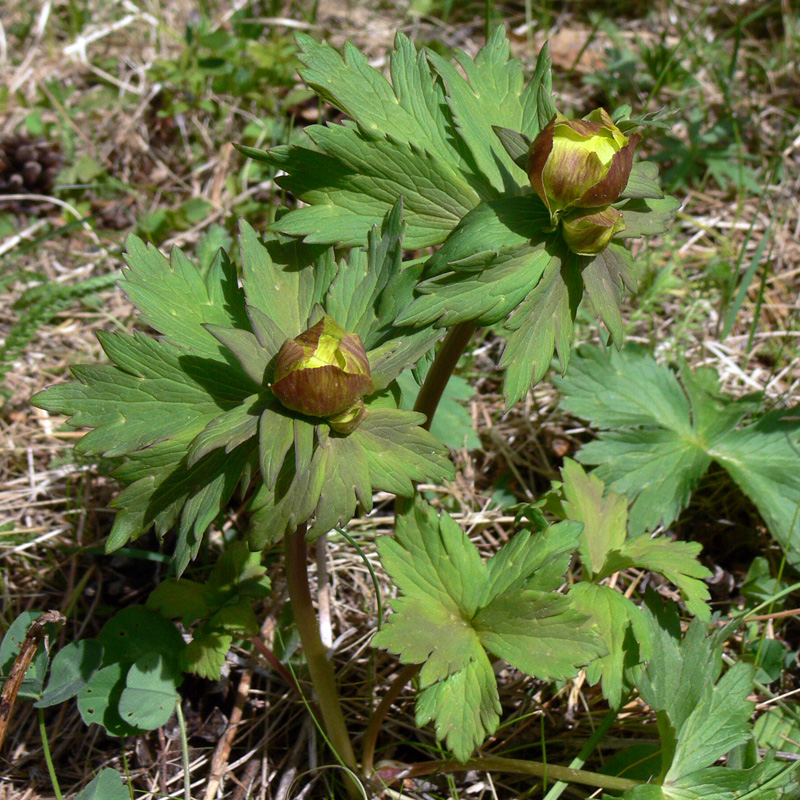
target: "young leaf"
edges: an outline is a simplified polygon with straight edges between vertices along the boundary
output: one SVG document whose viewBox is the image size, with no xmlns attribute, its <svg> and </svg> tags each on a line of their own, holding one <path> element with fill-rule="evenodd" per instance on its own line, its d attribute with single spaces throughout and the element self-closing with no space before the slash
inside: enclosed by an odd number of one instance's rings
<svg viewBox="0 0 800 800">
<path fill-rule="evenodd" d="M 464 668 L 421 690 L 416 703 L 416 724 L 422 726 L 434 721 L 436 738 L 445 743 L 459 761 L 466 762 L 477 747 L 496 730 L 500 720 L 501 708 L 494 672 L 490 660 L 482 649 L 478 648 L 475 659 L 467 664 Z"/>
<path fill-rule="evenodd" d="M 578 526 L 568 522 L 556 536 L 556 545 L 524 531 L 520 545 L 513 540 L 486 564 L 457 523 L 445 513 L 438 517 L 430 507 L 417 499 L 397 520 L 395 537 L 379 539 L 379 549 L 385 567 L 403 595 L 391 602 L 395 612 L 374 638 L 373 643 L 398 655 L 403 663 L 422 663 L 417 711 L 419 721 L 434 721 L 438 738 L 443 738 L 462 762 L 483 739 L 494 731 L 499 720 L 498 693 L 486 652 L 494 653 L 533 675 L 548 678 L 574 676 L 580 664 L 593 660 L 602 650 L 593 631 L 586 625 L 587 617 L 573 610 L 568 597 L 536 588 L 536 570 L 544 565 L 547 574 L 552 564 L 568 565 L 567 541 L 575 546 Z"/>
<path fill-rule="evenodd" d="M 710 594 L 702 579 L 710 577 L 712 573 L 697 561 L 701 548 L 700 544 L 674 541 L 664 537 L 654 538 L 644 535 L 627 536 L 628 497 L 611 492 L 605 493 L 605 485 L 595 473 L 587 475 L 577 462 L 567 459 L 562 470 L 564 478 L 562 512 L 569 518 L 582 522 L 584 527 L 581 539 L 581 559 L 588 580 L 598 582 L 618 571 L 629 568 L 642 568 L 663 574 L 680 589 L 692 614 L 706 621 L 711 617 L 707 604 Z"/>
<path fill-rule="evenodd" d="M 630 567 L 646 569 L 663 575 L 678 587 L 685 599 L 687 609 L 696 617 L 707 622 L 710 618 L 710 609 L 708 604 L 710 593 L 703 580 L 712 576 L 711 571 L 698 562 L 698 557 L 702 548 L 699 543 L 675 541 L 664 537 L 650 538 L 647 534 L 631 537 L 617 550 L 610 552 L 603 571 L 606 575 Z"/>
<path fill-rule="evenodd" d="M 562 257 L 553 257 L 547 265 L 541 279 L 534 289 L 512 314 L 504 327 L 508 332 L 506 345 L 499 366 L 506 369 L 504 380 L 504 394 L 507 406 L 514 404 L 527 393 L 532 383 L 538 382 L 548 370 L 554 349 L 557 351 L 563 372 L 569 363 L 574 321 L 581 295 L 580 271 L 576 263 L 579 257 L 564 253 Z"/>
<path fill-rule="evenodd" d="M 566 459 L 562 468 L 564 501 L 563 508 L 568 518 L 583 523 L 580 548 L 581 562 L 589 581 L 605 572 L 604 567 L 609 551 L 622 547 L 627 535 L 628 503 L 627 497 L 611 492 L 605 495 L 605 484 L 594 474 L 588 474 L 574 460 Z"/>
</svg>

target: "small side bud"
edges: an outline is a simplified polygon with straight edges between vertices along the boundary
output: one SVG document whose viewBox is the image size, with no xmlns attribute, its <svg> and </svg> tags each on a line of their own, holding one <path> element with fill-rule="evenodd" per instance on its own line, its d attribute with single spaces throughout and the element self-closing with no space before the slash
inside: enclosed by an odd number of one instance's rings
<svg viewBox="0 0 800 800">
<path fill-rule="evenodd" d="M 601 209 L 579 209 L 568 214 L 562 221 L 562 235 L 568 247 L 574 252 L 580 255 L 597 255 L 605 249 L 613 237 L 625 228 L 625 224 L 622 213 L 616 209 L 609 206 Z"/>
<path fill-rule="evenodd" d="M 362 397 L 374 391 L 368 359 L 362 340 L 357 334 L 348 334 L 328 315 L 294 339 L 286 340 L 278 352 L 271 389 L 280 402 L 288 409 L 305 415 L 326 418 L 336 430 L 347 433 L 354 429 L 363 417 Z M 355 413 L 359 406 L 362 412 Z"/>
</svg>

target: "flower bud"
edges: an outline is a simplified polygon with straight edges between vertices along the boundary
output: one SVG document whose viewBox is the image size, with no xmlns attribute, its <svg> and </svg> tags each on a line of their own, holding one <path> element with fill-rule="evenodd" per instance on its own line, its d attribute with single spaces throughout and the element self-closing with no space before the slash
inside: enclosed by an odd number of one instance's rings
<svg viewBox="0 0 800 800">
<path fill-rule="evenodd" d="M 368 359 L 362 340 L 357 334 L 347 334 L 330 316 L 325 316 L 316 324 L 294 339 L 286 340 L 278 352 L 271 389 L 280 402 L 288 409 L 310 416 L 327 418 L 335 430 L 346 433 L 355 428 L 364 416 L 362 397 L 374 391 Z"/>
<path fill-rule="evenodd" d="M 597 255 L 605 249 L 613 237 L 625 228 L 625 224 L 622 213 L 616 209 L 607 206 L 599 209 L 578 209 L 567 214 L 562 221 L 562 232 L 563 238 L 570 250 L 580 255 Z"/>
<path fill-rule="evenodd" d="M 570 120 L 558 113 L 533 141 L 528 155 L 527 170 L 533 188 L 548 209 L 554 221 L 563 210 L 571 207 L 592 208 L 605 206 L 617 200 L 627 184 L 632 167 L 634 149 L 642 137 L 637 133 L 628 138 L 618 128 L 604 109 L 597 109 L 581 120 Z"/>
</svg>

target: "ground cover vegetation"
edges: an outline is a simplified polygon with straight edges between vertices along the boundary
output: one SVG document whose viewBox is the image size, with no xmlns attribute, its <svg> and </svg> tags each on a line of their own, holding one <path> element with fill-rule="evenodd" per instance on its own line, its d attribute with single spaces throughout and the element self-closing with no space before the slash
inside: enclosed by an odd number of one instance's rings
<svg viewBox="0 0 800 800">
<path fill-rule="evenodd" d="M 800 798 L 797 684 L 800 498 L 797 325 L 800 129 L 800 16 L 789 4 L 657 3 L 542 4 L 417 0 L 401 5 L 266 0 L 225 6 L 86 3 L 12 5 L 0 28 L 0 55 L 8 79 L 0 89 L 0 337 L 1 445 L 0 797 L 21 797 L 467 797 Z"/>
</svg>

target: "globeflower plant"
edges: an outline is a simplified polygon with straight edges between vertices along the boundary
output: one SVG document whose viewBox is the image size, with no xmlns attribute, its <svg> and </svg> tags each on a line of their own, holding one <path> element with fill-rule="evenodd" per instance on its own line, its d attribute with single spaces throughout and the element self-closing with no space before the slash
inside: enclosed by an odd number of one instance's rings
<svg viewBox="0 0 800 800">
<path fill-rule="evenodd" d="M 144 606 L 113 623 L 94 645 L 67 655 L 81 663 L 50 672 L 70 681 L 39 696 L 39 706 L 76 696 L 84 721 L 104 725 L 111 735 L 131 735 L 163 726 L 182 701 L 176 689 L 184 671 L 219 679 L 230 643 L 253 644 L 300 696 L 330 746 L 331 797 L 383 797 L 388 784 L 445 771 L 510 772 L 554 783 L 547 795 L 552 800 L 571 782 L 633 800 L 731 798 L 790 780 L 768 759 L 738 770 L 713 765 L 748 740 L 754 667 L 741 663 L 721 677 L 724 629 L 707 638 L 709 572 L 697 559 L 701 546 L 631 528 L 627 499 L 571 461 L 546 497 L 514 506 L 493 552 L 480 551 L 441 496 L 456 473 L 448 447 L 430 432 L 442 396 L 476 329 L 488 325 L 503 341 L 503 394 L 511 407 L 551 370 L 554 352 L 566 370 L 579 306 L 586 299 L 619 345 L 623 340 L 622 293 L 636 290 L 639 272 L 626 240 L 665 233 L 679 204 L 660 190 L 656 165 L 633 160 L 643 124 L 624 108 L 571 120 L 556 111 L 546 48 L 527 82 L 500 27 L 474 59 L 456 50 L 455 63 L 397 34 L 386 78 L 350 45 L 342 55 L 305 35 L 297 35 L 304 82 L 349 117 L 343 124 L 310 125 L 296 144 L 239 151 L 272 166 L 293 203 L 257 230 L 242 219 L 233 253 L 220 250 L 210 264 L 195 263 L 176 248 L 169 256 L 131 236 L 120 286 L 140 315 L 143 331 L 98 334 L 108 362 L 74 367 L 73 381 L 54 385 L 32 401 L 85 430 L 76 450 L 101 460 L 123 487 L 112 504 L 117 513 L 104 547 L 111 553 L 154 528 L 170 561 L 170 574 Z M 390 616 L 374 625 L 375 672 L 392 680 L 382 698 L 358 697 L 354 680 L 345 715 L 332 658 L 322 640 L 310 589 L 307 544 L 336 533 L 356 545 L 346 528 L 358 515 L 361 554 L 371 574 L 378 557 L 391 585 Z M 506 736 L 495 739 L 503 713 L 497 679 L 514 670 L 539 683 L 513 711 L 520 720 L 538 714 L 538 697 L 556 701 L 570 680 L 597 687 L 592 701 L 608 703 L 608 715 L 570 766 L 525 760 L 542 742 L 525 728 L 511 760 Z M 657 714 L 661 751 L 628 774 L 607 775 L 580 768 L 635 691 Z M 291 611 L 275 629 L 296 626 L 304 659 L 283 646 L 292 674 L 261 639 L 255 604 L 269 592 L 280 545 Z M 394 759 L 414 752 L 415 733 L 401 747 L 380 732 L 394 701 L 413 680 L 417 725 L 433 727 L 420 752 L 447 748 L 446 758 L 402 765 Z M 661 576 L 650 584 L 675 586 L 670 609 L 647 610 L 606 580 L 630 570 Z M 223 551 L 207 582 L 181 577 L 201 552 Z M 615 414 L 633 408 L 633 444 L 650 424 L 639 397 L 627 405 L 626 380 Z M 687 388 L 686 415 L 713 389 L 701 378 Z M 394 524 L 394 534 L 377 536 L 369 517 L 376 505 Z M 682 634 L 678 606 L 696 618 Z M 676 433 L 681 442 L 701 438 L 684 425 Z M 701 674 L 700 691 L 681 676 Z"/>
</svg>

